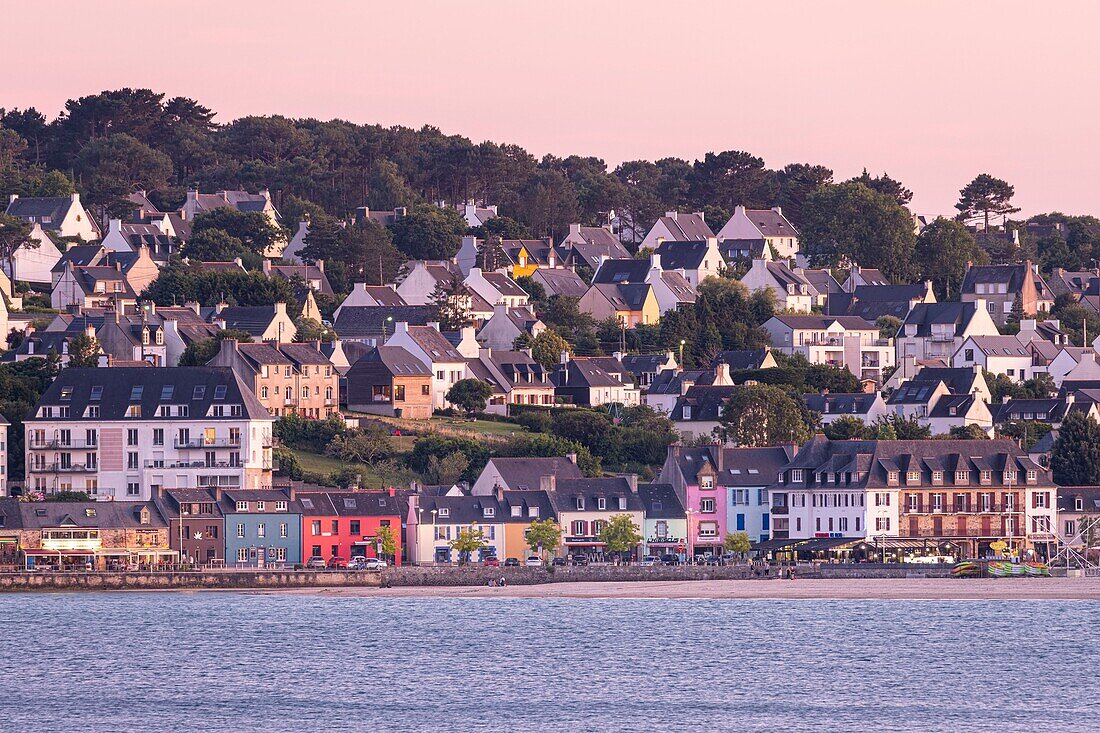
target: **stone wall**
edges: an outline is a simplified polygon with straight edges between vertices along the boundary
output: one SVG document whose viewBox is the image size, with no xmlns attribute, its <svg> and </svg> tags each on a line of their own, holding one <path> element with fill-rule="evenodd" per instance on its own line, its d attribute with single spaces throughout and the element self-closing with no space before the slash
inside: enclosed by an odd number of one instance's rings
<svg viewBox="0 0 1100 733">
<path fill-rule="evenodd" d="M 379 586 L 381 579 L 377 572 L 315 571 L 201 571 L 197 572 L 41 572 L 0 574 L 0 591 L 57 590 L 145 590 L 168 589 L 262 589 Z"/>
<path fill-rule="evenodd" d="M 390 568 L 383 572 L 383 580 L 394 586 L 444 586 L 485 585 L 490 581 L 505 577 L 508 584 L 523 585 L 563 582 L 614 582 L 743 579 L 751 577 L 746 566 L 727 566 L 723 567 L 689 566 L 685 567 L 663 566 L 642 567 L 638 566 L 613 566 L 591 565 L 583 567 L 528 568 L 440 567 L 412 567 Z"/>
</svg>

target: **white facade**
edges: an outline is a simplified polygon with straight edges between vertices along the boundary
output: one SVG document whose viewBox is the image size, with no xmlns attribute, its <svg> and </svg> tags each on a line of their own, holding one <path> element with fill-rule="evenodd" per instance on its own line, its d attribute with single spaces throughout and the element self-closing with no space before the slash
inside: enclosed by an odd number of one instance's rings
<svg viewBox="0 0 1100 733">
<path fill-rule="evenodd" d="M 803 324 L 796 315 L 788 318 L 777 316 L 770 319 L 762 326 L 771 334 L 774 348 L 788 354 L 801 354 L 813 364 L 824 364 L 832 366 L 844 367 L 860 379 L 872 379 L 881 384 L 883 370 L 894 367 L 895 349 L 892 339 L 882 339 L 876 326 L 865 321 L 866 326 L 852 326 L 852 322 L 864 320 L 856 317 L 806 317 L 820 322 L 816 324 Z"/>
<path fill-rule="evenodd" d="M 755 259 L 746 274 L 740 280 L 750 291 L 771 290 L 775 297 L 776 309 L 799 313 L 811 313 L 818 292 L 805 279 L 781 262 L 771 262 L 765 259 Z"/>
<path fill-rule="evenodd" d="M 404 322 L 395 323 L 395 331 L 384 344 L 388 346 L 400 346 L 429 367 L 432 371 L 433 410 L 446 408 L 451 406 L 445 395 L 453 385 L 467 376 L 467 366 L 465 360 L 456 352 L 457 358 L 452 358 L 442 354 L 429 354 L 409 333 L 410 326 Z M 415 326 L 411 328 L 433 328 L 430 326 Z"/>
<path fill-rule="evenodd" d="M 1033 367 L 1033 358 L 1025 345 L 1021 344 L 1012 336 L 971 338 L 966 339 L 952 357 L 952 366 L 957 368 L 979 366 L 985 370 L 997 375 L 1004 375 L 1017 382 L 1022 382 L 1034 376 L 1036 372 L 1047 372 L 1045 367 Z"/>
<path fill-rule="evenodd" d="M 62 253 L 38 223 L 34 223 L 29 238 L 38 243 L 38 247 L 32 248 L 24 246 L 15 251 L 12 263 L 14 273 L 8 273 L 13 281 L 20 281 L 38 284 L 51 284 L 53 279 L 52 268 L 62 259 Z M 2 264 L 6 271 L 7 262 Z"/>
<path fill-rule="evenodd" d="M 799 250 L 798 234 L 783 216 L 780 208 L 776 207 L 770 210 L 750 211 L 743 206 L 736 206 L 734 213 L 717 235 L 719 241 L 730 239 L 742 240 L 765 239 L 765 257 L 770 259 L 769 246 L 774 249 L 779 258 L 791 258 L 798 254 Z M 775 226 L 763 229 L 755 223 L 751 217 L 761 217 L 782 226 Z"/>
</svg>

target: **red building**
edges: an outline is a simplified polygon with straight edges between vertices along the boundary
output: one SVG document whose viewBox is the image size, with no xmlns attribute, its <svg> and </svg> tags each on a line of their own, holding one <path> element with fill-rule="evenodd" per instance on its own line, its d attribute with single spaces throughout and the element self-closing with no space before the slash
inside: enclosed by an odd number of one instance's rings
<svg viewBox="0 0 1100 733">
<path fill-rule="evenodd" d="M 393 490 L 385 491 L 298 492 L 296 498 L 302 509 L 302 563 L 315 555 L 327 558 L 338 557 L 348 561 L 354 556 L 379 557 L 379 527 L 390 527 L 395 545 L 393 556 L 383 558 L 395 565 L 400 565 L 401 549 L 401 522 L 398 501 Z"/>
</svg>

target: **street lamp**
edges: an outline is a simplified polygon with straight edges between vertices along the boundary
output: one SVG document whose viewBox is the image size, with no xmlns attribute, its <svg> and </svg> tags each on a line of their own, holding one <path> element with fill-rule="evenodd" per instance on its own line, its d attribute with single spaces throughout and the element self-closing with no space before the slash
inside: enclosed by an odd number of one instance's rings
<svg viewBox="0 0 1100 733">
<path fill-rule="evenodd" d="M 690 562 L 693 558 L 692 546 L 691 539 L 692 541 L 691 524 L 691 516 L 694 512 L 694 509 L 688 508 L 685 513 L 686 514 L 687 530 L 686 544 L 687 554 L 687 561 Z"/>
<path fill-rule="evenodd" d="M 686 341 L 685 339 L 681 339 L 679 343 L 679 354 L 680 368 L 683 369 L 683 352 Z"/>
<path fill-rule="evenodd" d="M 386 324 L 393 321 L 393 316 L 387 316 L 382 323 L 383 337 L 382 341 L 384 346 L 387 335 L 387 331 Z"/>
</svg>

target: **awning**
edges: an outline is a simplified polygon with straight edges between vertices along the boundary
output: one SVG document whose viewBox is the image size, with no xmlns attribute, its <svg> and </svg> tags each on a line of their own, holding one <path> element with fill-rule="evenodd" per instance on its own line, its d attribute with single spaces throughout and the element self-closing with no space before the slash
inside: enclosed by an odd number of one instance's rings
<svg viewBox="0 0 1100 733">
<path fill-rule="evenodd" d="M 802 541 L 797 539 L 772 539 L 751 544 L 751 550 L 768 552 L 788 547 L 796 544 Z"/>
<path fill-rule="evenodd" d="M 94 550 L 55 550 L 33 549 L 24 550 L 24 554 L 28 556 L 66 556 L 89 557 L 95 557 L 96 553 Z"/>
<path fill-rule="evenodd" d="M 931 537 L 926 539 L 905 538 L 891 537 L 876 537 L 872 540 L 866 543 L 873 546 L 877 549 L 919 549 L 930 548 L 945 544 L 953 546 L 957 546 L 956 542 L 946 541 Z"/>
<path fill-rule="evenodd" d="M 846 538 L 811 538 L 793 548 L 799 552 L 806 551 L 822 551 L 836 549 L 845 546 L 852 546 L 863 541 L 862 539 Z"/>
</svg>

